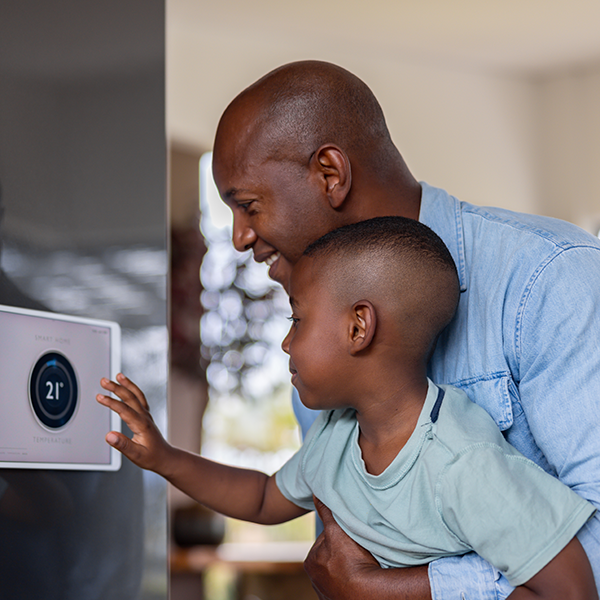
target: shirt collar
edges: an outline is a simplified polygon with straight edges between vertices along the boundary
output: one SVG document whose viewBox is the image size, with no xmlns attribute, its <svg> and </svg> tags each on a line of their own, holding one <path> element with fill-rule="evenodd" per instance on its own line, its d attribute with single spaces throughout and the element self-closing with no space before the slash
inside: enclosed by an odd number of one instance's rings
<svg viewBox="0 0 600 600">
<path fill-rule="evenodd" d="M 408 474 L 419 457 L 425 443 L 432 438 L 432 433 L 436 426 L 432 421 L 431 414 L 438 399 L 440 389 L 428 378 L 428 391 L 416 426 L 409 439 L 388 467 L 379 476 L 368 473 L 362 455 L 359 443 L 360 428 L 357 419 L 353 425 L 354 429 L 352 434 L 351 457 L 356 470 L 369 487 L 380 490 L 384 490 L 394 486 Z"/>
<path fill-rule="evenodd" d="M 428 226 L 441 237 L 448 248 L 456 264 L 460 283 L 460 291 L 465 292 L 468 287 L 468 278 L 465 261 L 465 249 L 461 207 L 461 202 L 441 189 L 430 186 L 424 182 L 420 182 L 422 192 L 419 221 Z"/>
</svg>

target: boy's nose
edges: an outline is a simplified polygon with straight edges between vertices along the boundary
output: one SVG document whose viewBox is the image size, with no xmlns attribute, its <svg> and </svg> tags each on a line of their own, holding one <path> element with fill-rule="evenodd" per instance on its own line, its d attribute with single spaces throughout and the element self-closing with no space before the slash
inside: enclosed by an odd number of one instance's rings
<svg viewBox="0 0 600 600">
<path fill-rule="evenodd" d="M 291 338 L 292 330 L 291 326 L 290 329 L 287 334 L 282 343 L 282 349 L 285 353 L 289 355 L 289 346 Z"/>
</svg>

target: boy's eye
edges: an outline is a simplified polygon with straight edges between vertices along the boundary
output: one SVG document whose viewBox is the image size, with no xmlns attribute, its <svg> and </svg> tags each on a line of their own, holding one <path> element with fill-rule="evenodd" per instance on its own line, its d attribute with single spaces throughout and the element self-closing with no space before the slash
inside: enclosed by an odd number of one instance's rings
<svg viewBox="0 0 600 600">
<path fill-rule="evenodd" d="M 292 315 L 292 316 L 286 318 L 290 321 L 291 321 L 293 326 L 294 326 L 298 323 L 300 319 L 297 318 Z"/>
</svg>

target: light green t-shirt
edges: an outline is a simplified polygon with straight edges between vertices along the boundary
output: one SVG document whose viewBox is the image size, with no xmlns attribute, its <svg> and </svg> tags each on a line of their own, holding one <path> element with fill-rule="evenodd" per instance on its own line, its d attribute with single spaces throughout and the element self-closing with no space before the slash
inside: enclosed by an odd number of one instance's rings
<svg viewBox="0 0 600 600">
<path fill-rule="evenodd" d="M 367 473 L 358 442 L 359 427 L 353 409 L 322 412 L 309 431 L 302 447 L 276 474 L 277 485 L 286 498 L 305 509 L 314 509 L 313 494 L 329 507 L 339 525 L 358 543 L 369 551 L 383 567 L 402 567 L 426 564 L 441 557 L 475 551 L 502 572 L 514 587 L 526 582 L 560 552 L 596 510 L 592 505 L 522 455 L 506 442 L 493 420 L 483 409 L 471 402 L 463 392 L 450 386 L 437 386 L 430 382 L 427 397 L 417 425 L 409 441 L 384 472 L 377 476 Z M 434 408 L 441 395 L 441 388 L 445 393 L 437 416 Z"/>
</svg>

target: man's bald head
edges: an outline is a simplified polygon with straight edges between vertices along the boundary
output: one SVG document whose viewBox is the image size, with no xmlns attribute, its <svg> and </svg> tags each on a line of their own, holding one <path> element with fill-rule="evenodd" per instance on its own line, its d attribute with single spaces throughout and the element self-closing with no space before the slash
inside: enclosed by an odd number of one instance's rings
<svg viewBox="0 0 600 600">
<path fill-rule="evenodd" d="M 269 158 L 295 161 L 305 164 L 315 150 L 327 143 L 336 144 L 352 158 L 372 160 L 383 149 L 397 153 L 392 143 L 381 107 L 368 86 L 357 77 L 343 68 L 329 63 L 317 61 L 303 61 L 284 65 L 268 73 L 237 96 L 228 107 L 222 117 L 215 144 L 216 151 L 227 126 L 233 118 L 237 124 L 244 120 L 245 124 L 240 133 L 258 135 L 272 153 Z"/>
<path fill-rule="evenodd" d="M 269 276 L 287 286 L 290 270 L 307 246 L 325 233 L 346 224 L 378 216 L 399 215 L 418 219 L 422 189 L 410 172 L 392 141 L 380 106 L 369 87 L 353 74 L 335 65 L 314 60 L 285 65 L 269 73 L 238 95 L 225 110 L 218 127 L 213 154 L 213 175 L 221 196 L 233 211 L 233 243 L 239 251 L 252 249 L 256 260 L 270 263 Z"/>
</svg>

